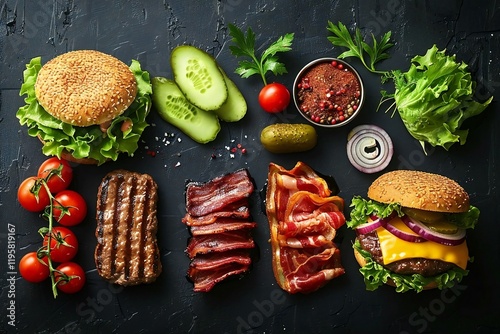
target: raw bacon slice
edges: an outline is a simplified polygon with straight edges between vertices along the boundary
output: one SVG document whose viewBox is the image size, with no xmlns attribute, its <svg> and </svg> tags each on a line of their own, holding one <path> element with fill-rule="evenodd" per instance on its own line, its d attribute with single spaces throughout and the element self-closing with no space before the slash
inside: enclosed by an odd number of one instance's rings
<svg viewBox="0 0 500 334">
<path fill-rule="evenodd" d="M 292 248 L 307 248 L 328 247 L 332 247 L 333 244 L 331 240 L 320 234 L 321 235 L 314 235 L 297 237 L 287 238 L 279 238 L 279 246 L 286 246 Z"/>
<path fill-rule="evenodd" d="M 281 260 L 281 265 L 287 273 L 286 278 L 288 282 L 288 288 L 290 293 L 298 293 L 296 292 L 309 293 L 315 291 L 325 285 L 328 281 L 345 273 L 341 264 L 340 251 L 338 248 L 317 249 L 319 253 L 299 251 L 295 249 L 284 248 Z"/>
<path fill-rule="evenodd" d="M 296 267 L 296 269 L 292 273 L 288 275 L 290 293 L 294 293 L 299 292 L 306 293 L 315 291 L 322 287 L 331 280 L 345 273 L 345 271 L 340 261 L 340 250 L 337 248 L 331 248 L 329 252 L 325 255 L 314 255 L 308 258 L 306 262 Z M 319 270 L 317 266 L 321 267 Z"/>
<path fill-rule="evenodd" d="M 335 236 L 337 227 L 341 221 L 345 219 L 343 213 L 338 211 L 336 212 L 324 212 L 310 218 L 298 221 L 290 221 L 280 222 L 278 229 L 279 233 L 287 237 L 291 237 L 303 235 L 307 235 L 319 233 L 323 233 L 324 236 L 332 240 Z"/>
<path fill-rule="evenodd" d="M 218 177 L 206 183 L 201 184 L 192 182 L 187 185 L 186 194 L 187 201 L 186 204 L 186 209 L 189 214 L 197 217 L 220 211 L 225 207 L 242 199 L 250 196 L 254 190 L 254 185 L 246 169 L 241 170 Z"/>
<path fill-rule="evenodd" d="M 298 162 L 293 169 L 287 170 L 278 165 L 271 163 L 269 167 L 268 181 L 266 197 L 266 211 L 270 228 L 273 259 L 273 270 L 277 281 L 281 288 L 290 293 L 308 293 L 316 290 L 323 286 L 332 279 L 344 273 L 340 260 L 340 252 L 333 241 L 339 228 L 345 224 L 345 218 L 342 212 L 344 205 L 343 199 L 338 196 L 332 196 L 332 192 L 328 187 L 328 183 L 304 163 Z"/>
<path fill-rule="evenodd" d="M 244 230 L 240 230 L 236 231 L 233 231 L 222 233 L 208 235 L 196 236 L 191 237 L 185 253 L 192 259 L 199 254 L 205 254 L 213 252 L 222 252 L 230 250 L 245 248 L 243 249 L 253 248 L 255 244 L 248 231 Z"/>
<path fill-rule="evenodd" d="M 342 212 L 344 204 L 343 199 L 337 196 L 322 197 L 303 191 L 299 191 L 292 195 L 287 204 L 284 216 L 285 220 L 279 222 L 279 226 L 278 230 L 280 234 L 290 237 L 298 235 L 322 233 L 326 237 L 331 240 L 335 237 L 336 229 L 340 228 L 345 223 L 345 218 Z"/>
</svg>

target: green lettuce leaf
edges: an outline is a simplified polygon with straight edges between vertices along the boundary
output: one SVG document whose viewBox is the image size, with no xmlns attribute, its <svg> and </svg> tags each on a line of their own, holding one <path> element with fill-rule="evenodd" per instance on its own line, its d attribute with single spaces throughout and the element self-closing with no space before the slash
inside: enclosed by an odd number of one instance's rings
<svg viewBox="0 0 500 334">
<path fill-rule="evenodd" d="M 349 207 L 353 208 L 350 213 L 350 220 L 346 221 L 347 226 L 353 229 L 362 224 L 366 223 L 369 216 L 373 214 L 380 218 L 385 218 L 391 215 L 395 211 L 401 218 L 404 214 L 401 205 L 397 203 L 386 204 L 371 200 L 367 200 L 359 196 L 354 196 Z M 465 229 L 469 228 L 473 229 L 478 222 L 480 213 L 478 208 L 471 205 L 468 211 L 463 213 L 450 213 L 445 215 L 447 220 L 461 228 Z"/>
<path fill-rule="evenodd" d="M 100 130 L 99 125 L 84 127 L 73 126 L 57 119 L 47 113 L 37 101 L 35 93 L 35 84 L 37 76 L 41 68 L 41 57 L 32 59 L 23 73 L 23 83 L 20 90 L 20 95 L 26 95 L 25 100 L 26 105 L 22 106 L 16 113 L 21 125 L 27 125 L 29 136 L 41 138 L 43 145 L 42 152 L 47 155 L 54 155 L 60 157 L 63 150 L 70 151 L 75 158 L 93 158 L 100 164 L 110 160 L 116 160 L 121 152 L 132 156 L 138 147 L 138 142 L 142 133 L 147 126 L 146 117 L 150 110 L 152 89 L 148 72 L 142 70 L 138 61 L 132 60 L 130 68 L 136 78 L 138 90 L 135 100 L 123 114 L 115 118 L 105 133 Z M 121 125 L 124 121 L 131 121 L 133 126 L 124 132 L 120 131 Z"/>
<path fill-rule="evenodd" d="M 493 96 L 483 103 L 473 100 L 475 85 L 465 63 L 457 63 L 454 56 L 447 56 L 444 50 L 440 52 L 435 45 L 422 56 L 415 56 L 408 71 L 404 73 L 398 70 L 392 71 L 385 76 L 384 80 L 391 78 L 396 86 L 394 94 L 383 93 L 383 97 L 393 97 L 400 116 L 409 133 L 420 142 L 425 152 L 425 142 L 434 146 L 441 146 L 447 150 L 458 141 L 462 146 L 466 141 L 468 130 L 460 128 L 465 120 L 482 112 L 491 103 Z"/>
<path fill-rule="evenodd" d="M 456 225 L 461 228 L 468 229 L 468 228 L 473 229 L 478 222 L 480 213 L 480 211 L 478 208 L 471 205 L 468 211 L 463 213 L 459 213 L 449 214 L 446 215 L 448 220 Z"/>
<path fill-rule="evenodd" d="M 386 204 L 380 203 L 376 201 L 370 200 L 366 200 L 359 196 L 354 196 L 352 200 L 350 205 L 353 209 L 351 211 L 350 216 L 350 220 L 346 222 L 347 226 L 354 229 L 358 226 L 367 222 L 367 217 L 373 214 L 380 218 L 385 218 L 391 215 L 395 210 L 399 216 L 403 216 L 403 212 L 401 211 L 401 207 L 399 203 Z"/>
<path fill-rule="evenodd" d="M 397 274 L 388 270 L 373 260 L 369 252 L 364 251 L 361 247 L 359 240 L 356 240 L 353 246 L 364 258 L 367 264 L 359 269 L 359 270 L 364 277 L 364 280 L 367 290 L 371 291 L 375 290 L 380 286 L 386 284 L 390 279 L 394 284 L 397 292 L 406 292 L 412 290 L 417 292 L 421 292 L 425 286 L 432 282 L 436 282 L 439 289 L 450 288 L 461 281 L 465 275 L 466 277 L 469 271 L 456 266 L 444 273 L 430 277 L 425 277 L 419 274 L 405 275 Z"/>
</svg>

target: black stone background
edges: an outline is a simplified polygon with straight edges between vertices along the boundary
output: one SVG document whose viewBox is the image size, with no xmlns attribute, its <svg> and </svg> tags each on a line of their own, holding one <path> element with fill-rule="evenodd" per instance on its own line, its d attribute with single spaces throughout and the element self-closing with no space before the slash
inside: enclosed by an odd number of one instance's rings
<svg viewBox="0 0 500 334">
<path fill-rule="evenodd" d="M 483 100 L 500 91 L 500 11 L 497 1 L 320 1 L 306 2 L 282 0 L 247 2 L 242 0 L 182 1 L 118 1 L 9 0 L 0 2 L 0 230 L 0 332 L 41 333 L 376 333 L 499 333 L 499 226 L 499 133 L 500 119 L 497 97 L 483 114 L 466 122 L 470 132 L 465 146 L 455 145 L 448 151 L 438 148 L 424 156 L 418 144 L 406 131 L 399 117 L 375 111 L 383 88 L 378 77 L 365 70 L 357 60 L 350 60 L 363 77 L 367 93 L 366 104 L 360 116 L 341 129 L 317 129 L 320 139 L 317 147 L 306 153 L 275 155 L 264 150 L 259 143 L 260 129 L 274 122 L 304 122 L 292 105 L 282 114 L 267 114 L 258 106 L 257 95 L 262 85 L 258 76 L 243 80 L 233 73 L 238 61 L 229 51 L 228 23 L 255 30 L 259 49 L 287 32 L 295 32 L 293 51 L 279 56 L 290 72 L 280 77 L 269 76 L 269 80 L 283 82 L 291 90 L 295 74 L 308 62 L 318 57 L 337 56 L 342 50 L 333 47 L 327 39 L 327 21 L 342 21 L 350 28 L 359 27 L 366 36 L 373 32 L 377 37 L 391 29 L 396 44 L 389 59 L 378 65 L 383 69 L 407 69 L 412 56 L 423 53 L 434 44 L 467 63 L 478 83 L 476 97 Z M 472 203 L 481 209 L 480 225 L 468 235 L 469 248 L 474 256 L 470 274 L 453 290 L 399 294 L 389 287 L 367 292 L 350 247 L 355 233 L 342 227 L 338 239 L 346 274 L 311 295 L 289 295 L 278 289 L 272 273 L 267 220 L 261 211 L 257 192 L 252 199 L 252 213 L 258 225 L 254 235 L 261 257 L 245 277 L 220 283 L 209 293 L 194 293 L 185 276 L 189 261 L 184 251 L 189 233 L 180 220 L 184 213 L 184 184 L 186 179 L 204 181 L 242 167 L 248 168 L 259 189 L 265 185 L 268 163 L 272 161 L 290 169 L 300 159 L 322 173 L 336 177 L 347 204 L 355 194 L 365 195 L 368 185 L 380 174 L 370 175 L 359 173 L 348 161 L 345 148 L 347 132 L 358 124 L 375 124 L 385 129 L 394 140 L 395 154 L 387 170 L 402 168 L 440 173 L 455 179 L 470 193 Z M 17 262 L 26 252 L 35 250 L 41 244 L 37 231 L 45 222 L 37 215 L 22 210 L 16 199 L 17 188 L 22 180 L 34 174 L 44 159 L 38 142 L 19 125 L 14 113 L 24 103 L 19 93 L 24 67 L 32 57 L 41 56 L 44 62 L 64 52 L 79 49 L 98 49 L 128 62 L 136 58 L 152 76 L 172 76 L 168 60 L 171 49 L 180 44 L 191 44 L 210 52 L 240 88 L 248 102 L 248 113 L 242 121 L 232 124 L 223 123 L 218 139 L 206 145 L 197 144 L 165 122 L 152 109 L 144 139 L 134 157 L 124 157 L 101 166 L 74 165 L 75 179 L 71 187 L 83 194 L 89 205 L 89 213 L 84 223 L 73 229 L 80 239 L 80 250 L 75 260 L 86 270 L 87 284 L 80 293 L 52 298 L 49 283 L 30 284 L 19 278 L 15 282 L 15 298 L 10 298 L 7 269 L 7 224 L 14 224 Z M 159 185 L 159 241 L 164 271 L 154 284 L 121 289 L 110 285 L 98 276 L 94 262 L 95 203 L 98 184 L 105 174 L 118 167 L 151 174 Z M 226 148 L 239 143 L 247 148 L 248 154 L 231 157 Z M 15 300 L 15 327 L 8 325 L 8 305 Z M 163 145 L 165 133 L 176 136 L 170 146 Z M 150 150 L 157 152 L 155 158 L 148 154 Z"/>
</svg>

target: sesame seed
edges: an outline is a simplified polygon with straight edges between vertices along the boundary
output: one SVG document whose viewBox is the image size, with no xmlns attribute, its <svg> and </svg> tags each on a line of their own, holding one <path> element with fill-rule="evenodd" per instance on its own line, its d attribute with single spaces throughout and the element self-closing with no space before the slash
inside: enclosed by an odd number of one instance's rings
<svg viewBox="0 0 500 334">
<path fill-rule="evenodd" d="M 128 66 L 115 57 L 93 50 L 81 50 L 65 53 L 47 62 L 39 72 L 35 86 L 35 92 L 39 102 L 49 114 L 65 122 L 79 126 L 86 126 L 103 123 L 111 120 L 125 111 L 133 101 L 137 93 L 137 84 L 134 76 Z"/>
</svg>

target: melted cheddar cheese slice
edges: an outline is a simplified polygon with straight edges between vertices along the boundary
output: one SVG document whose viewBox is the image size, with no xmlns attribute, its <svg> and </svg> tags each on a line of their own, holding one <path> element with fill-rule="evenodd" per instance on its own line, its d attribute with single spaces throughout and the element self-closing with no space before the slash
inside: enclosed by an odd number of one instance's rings
<svg viewBox="0 0 500 334">
<path fill-rule="evenodd" d="M 388 264 L 400 260 L 412 258 L 424 258 L 438 260 L 456 264 L 460 268 L 465 269 L 469 258 L 467 245 L 465 240 L 462 244 L 455 246 L 447 246 L 431 241 L 426 241 L 422 243 L 415 243 L 406 241 L 396 237 L 382 226 L 376 229 L 378 236 L 383 257 L 384 264 Z M 404 223 L 400 218 L 394 218 L 389 222 L 394 226 L 399 229 L 408 233 L 414 234 Z"/>
</svg>

